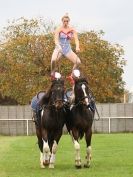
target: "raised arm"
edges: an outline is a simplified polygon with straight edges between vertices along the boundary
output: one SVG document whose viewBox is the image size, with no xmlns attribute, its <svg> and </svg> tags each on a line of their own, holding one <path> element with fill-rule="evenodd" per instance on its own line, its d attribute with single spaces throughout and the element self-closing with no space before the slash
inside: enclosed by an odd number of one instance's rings
<svg viewBox="0 0 133 177">
<path fill-rule="evenodd" d="M 54 35 L 54 39 L 55 45 L 59 45 L 59 28 L 55 30 Z"/>
<path fill-rule="evenodd" d="M 78 35 L 76 30 L 73 30 L 74 38 L 76 46 L 76 52 L 79 52 L 80 50 L 79 46 L 79 42 Z"/>
<path fill-rule="evenodd" d="M 62 49 L 59 42 L 59 36 L 60 28 L 57 28 L 54 33 L 54 41 L 57 48 L 58 46 L 58 50 L 61 51 Z"/>
</svg>

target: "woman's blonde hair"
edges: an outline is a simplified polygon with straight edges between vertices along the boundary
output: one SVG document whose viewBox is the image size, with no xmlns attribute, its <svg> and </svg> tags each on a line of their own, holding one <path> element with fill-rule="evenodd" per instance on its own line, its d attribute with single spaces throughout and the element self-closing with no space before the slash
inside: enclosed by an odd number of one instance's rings
<svg viewBox="0 0 133 177">
<path fill-rule="evenodd" d="M 69 22 L 70 21 L 70 17 L 69 16 L 67 12 L 61 19 L 63 22 L 64 18 L 68 18 Z"/>
</svg>

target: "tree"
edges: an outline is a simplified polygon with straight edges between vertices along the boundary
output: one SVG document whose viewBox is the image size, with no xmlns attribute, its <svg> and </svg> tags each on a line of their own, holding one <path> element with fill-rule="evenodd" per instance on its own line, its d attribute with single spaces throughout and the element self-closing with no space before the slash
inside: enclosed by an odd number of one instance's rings
<svg viewBox="0 0 133 177">
<path fill-rule="evenodd" d="M 102 39 L 102 37 L 104 33 L 101 31 L 98 33 L 94 33 L 96 32 L 92 31 L 88 33 L 84 33 L 80 35 L 80 38 L 82 50 L 81 56 L 83 65 L 82 64 L 84 73 L 88 76 L 90 83 L 91 87 L 93 90 L 98 101 L 103 102 L 120 102 L 124 91 L 124 83 L 122 79 L 122 75 L 124 71 L 123 67 L 125 64 L 125 60 L 121 57 L 125 54 L 121 46 L 117 44 L 113 45 L 109 43 L 109 42 Z"/>
<path fill-rule="evenodd" d="M 28 20 L 23 18 L 21 18 L 12 22 L 3 30 L 1 34 L 0 53 L 0 69 L 1 73 L 0 78 L 0 92 L 3 96 L 7 96 L 15 99 L 18 103 L 23 104 L 27 104 L 36 93 L 41 90 L 46 90 L 50 82 L 49 78 L 50 72 L 50 61 L 53 49 L 54 49 L 54 44 L 52 31 L 54 30 L 54 26 L 52 22 L 47 22 L 41 18 Z M 125 65 L 125 61 L 122 57 L 124 53 L 122 47 L 117 44 L 115 45 L 110 44 L 109 42 L 102 39 L 103 35 L 102 31 L 98 33 L 93 31 L 81 33 L 79 35 L 81 50 L 80 56 L 82 63 L 82 71 L 89 80 L 90 85 L 98 102 L 119 102 L 124 90 L 124 83 L 122 79 L 123 67 Z M 60 66 L 60 70 L 63 75 L 66 75 L 71 72 L 72 66 L 68 60 L 62 60 Z M 74 43 L 72 40 L 72 46 Z"/>
<path fill-rule="evenodd" d="M 10 96 L 18 101 L 19 103 L 24 104 L 28 102 L 34 94 L 36 94 L 37 90 L 44 90 L 48 82 L 47 74 L 50 70 L 50 56 L 53 49 L 53 40 L 52 33 L 50 33 L 50 29 L 52 29 L 52 23 L 49 26 L 43 23 L 42 19 L 36 20 L 27 20 L 23 18 L 17 20 L 12 23 L 2 32 L 4 43 L 0 47 L 1 48 L 0 55 L 0 61 L 1 79 L 0 86 L 2 95 Z"/>
</svg>

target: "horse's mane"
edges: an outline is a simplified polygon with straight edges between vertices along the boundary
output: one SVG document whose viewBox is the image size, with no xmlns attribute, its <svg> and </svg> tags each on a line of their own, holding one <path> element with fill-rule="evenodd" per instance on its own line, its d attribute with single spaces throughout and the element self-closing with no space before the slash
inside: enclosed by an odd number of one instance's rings
<svg viewBox="0 0 133 177">
<path fill-rule="evenodd" d="M 41 106 L 45 104 L 48 104 L 50 97 L 51 90 L 49 89 L 46 93 L 41 99 L 39 102 L 40 107 Z"/>
</svg>

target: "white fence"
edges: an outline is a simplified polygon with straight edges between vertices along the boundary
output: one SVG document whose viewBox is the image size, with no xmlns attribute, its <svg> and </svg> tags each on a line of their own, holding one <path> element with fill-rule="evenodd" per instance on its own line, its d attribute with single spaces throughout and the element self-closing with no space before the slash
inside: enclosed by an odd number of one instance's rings
<svg viewBox="0 0 133 177">
<path fill-rule="evenodd" d="M 106 133 L 125 132 L 133 132 L 133 104 L 131 103 L 121 104 L 123 103 L 114 103 L 116 104 L 110 103 L 112 104 L 97 104 L 98 111 L 100 115 L 101 119 L 98 121 L 94 121 L 93 124 L 93 132 L 102 133 Z M 30 105 L 26 105 L 22 106 L 21 105 L 15 106 L 2 106 L 1 104 L 0 109 L 0 135 L 31 135 L 35 134 L 35 126 L 31 119 L 32 117 L 32 113 Z M 66 132 L 66 130 L 64 127 L 64 132 Z M 97 119 L 97 114 L 95 116 Z"/>
<path fill-rule="evenodd" d="M 12 121 L 26 121 L 26 134 L 28 137 L 29 133 L 29 121 L 32 121 L 32 119 L 0 119 L 0 121 L 9 121 L 7 122 Z"/>
<path fill-rule="evenodd" d="M 133 121 L 133 117 L 101 117 L 101 119 L 107 119 L 108 121 L 108 133 L 109 133 L 113 132 L 111 130 L 112 127 L 111 126 L 111 120 L 116 119 L 126 119 L 124 120 L 132 119 L 132 125 L 133 125 Z M 132 129 L 129 130 L 128 128 L 127 131 L 133 131 L 133 127 L 133 126 L 132 127 Z M 124 131 L 124 130 L 123 129 L 123 131 Z"/>
<path fill-rule="evenodd" d="M 93 127 L 93 132 L 107 133 L 116 132 L 133 132 L 133 117 L 101 117 L 99 121 L 94 120 Z M 1 122 L 4 122 L 4 126 L 7 122 L 9 125 L 10 126 L 12 126 L 12 124 L 8 122 L 15 122 L 15 124 L 18 122 L 22 121 L 25 124 L 24 122 L 26 122 L 26 127 L 23 129 L 27 129 L 26 130 L 26 134 L 27 136 L 30 135 L 35 134 L 35 128 L 32 128 L 32 132 L 31 130 L 31 126 L 28 125 L 33 124 L 32 127 L 34 127 L 34 123 L 32 123 L 32 119 L 0 119 Z M 127 128 L 126 125 L 124 130 L 123 125 L 123 121 L 121 126 L 122 126 L 121 130 L 118 130 L 117 127 L 114 131 L 113 122 L 111 125 L 111 121 L 113 120 L 117 120 L 117 121 L 121 119 L 124 120 L 125 124 L 128 120 L 130 122 L 128 123 L 127 124 Z M 17 135 L 17 133 L 15 130 L 16 133 L 12 133 L 14 132 L 13 127 L 11 132 L 10 130 L 10 135 Z M 64 126 L 64 132 L 66 132 L 66 128 Z M 22 130 L 22 135 L 25 134 L 24 132 L 25 132 L 24 130 L 23 132 Z M 9 134 L 6 132 L 6 128 L 5 130 L 5 134 Z M 101 126 L 100 122 L 102 122 L 102 126 Z M 118 124 L 116 125 L 115 123 L 115 126 L 118 126 Z M 107 122 L 105 121 L 106 119 L 107 121 Z M 8 128 L 11 129 L 11 127 Z M 100 129 L 97 128 L 100 127 Z M 1 134 L 2 134 L 2 132 L 0 132 Z M 129 126 L 130 123 L 130 128 Z M 4 133 L 3 131 L 3 135 Z"/>
</svg>

